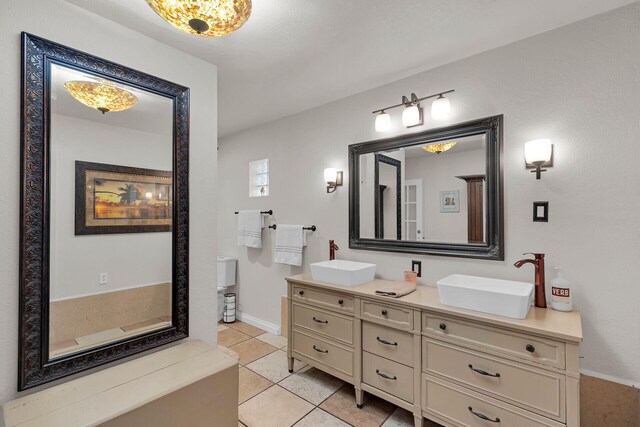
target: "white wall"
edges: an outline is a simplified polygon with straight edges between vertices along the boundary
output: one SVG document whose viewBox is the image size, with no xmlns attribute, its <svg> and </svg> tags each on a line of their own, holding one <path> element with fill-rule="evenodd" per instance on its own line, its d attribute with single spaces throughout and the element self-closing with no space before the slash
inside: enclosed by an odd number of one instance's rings
<svg viewBox="0 0 640 427">
<path fill-rule="evenodd" d="M 533 281 L 532 268 L 516 269 L 513 264 L 524 252 L 539 251 L 547 254 L 549 279 L 552 266 L 562 265 L 575 286 L 576 301 L 583 314 L 584 343 L 582 347 L 583 369 L 640 385 L 640 340 L 637 330 L 640 320 L 640 272 L 637 265 L 640 254 L 640 101 L 640 2 L 627 7 L 457 62 L 287 118 L 225 138 L 220 142 L 219 173 L 225 184 L 219 199 L 219 253 L 238 256 L 239 305 L 242 312 L 276 324 L 280 317 L 279 296 L 285 293 L 285 276 L 308 270 L 308 263 L 328 258 L 328 239 L 335 239 L 340 248 L 336 257 L 377 263 L 378 277 L 398 280 L 413 258 L 423 260 L 423 283 L 434 284 L 436 280 L 453 272 Z M 454 112 L 449 124 L 504 113 L 504 172 L 506 261 L 500 262 L 348 250 L 348 173 L 344 185 L 332 194 L 326 194 L 322 170 L 327 167 L 348 168 L 347 145 L 382 137 L 374 132 L 374 116 L 369 112 L 395 102 L 411 92 L 423 95 L 453 88 L 457 91 L 451 96 Z M 273 208 L 275 222 L 315 224 L 319 229 L 307 240 L 302 269 L 272 264 L 273 231 L 265 230 L 264 250 L 257 251 L 235 246 L 236 209 Z M 523 148 L 525 141 L 543 137 L 552 138 L 555 145 L 554 166 L 538 180 L 524 167 Z M 270 158 L 271 196 L 252 200 L 247 197 L 248 160 Z M 532 223 L 532 201 L 550 201 L 550 223 Z M 400 111 L 393 110 L 393 121 L 399 129 Z M 428 120 L 425 126 L 404 132 L 418 132 L 434 125 Z"/>
<path fill-rule="evenodd" d="M 88 235 L 75 236 L 75 160 L 81 161 L 172 171 L 172 148 L 171 133 L 164 135 L 117 126 L 112 126 L 59 114 L 52 114 L 51 127 L 51 228 L 50 285 L 51 299 L 74 297 L 146 285 L 171 282 L 172 264 L 171 232 Z M 109 280 L 107 285 L 99 285 L 98 277 L 101 272 L 108 273 Z M 168 104 L 168 114 L 171 118 L 171 108 Z"/>
<path fill-rule="evenodd" d="M 467 183 L 455 176 L 486 174 L 485 149 L 447 153 L 442 153 L 437 156 L 421 156 L 407 159 L 406 166 L 406 179 L 422 179 L 423 207 L 423 229 L 425 241 L 434 242 L 468 243 L 468 214 Z M 440 212 L 440 191 L 459 190 L 459 212 Z"/>
<path fill-rule="evenodd" d="M 0 394 L 0 403 L 13 398 L 16 394 L 18 355 L 18 284 L 20 140 L 20 31 L 26 31 L 189 87 L 191 92 L 190 187 L 190 334 L 192 338 L 200 338 L 212 344 L 216 343 L 216 232 L 215 227 L 217 212 L 216 189 L 217 104 L 216 67 L 69 4 L 61 0 L 16 0 L 2 2 L 0 17 L 0 50 L 3 59 L 0 63 L 0 91 L 2 98 L 0 105 L 0 128 L 3 132 L 0 147 L 0 182 L 4 183 L 0 196 L 0 275 L 2 282 L 0 289 Z"/>
</svg>

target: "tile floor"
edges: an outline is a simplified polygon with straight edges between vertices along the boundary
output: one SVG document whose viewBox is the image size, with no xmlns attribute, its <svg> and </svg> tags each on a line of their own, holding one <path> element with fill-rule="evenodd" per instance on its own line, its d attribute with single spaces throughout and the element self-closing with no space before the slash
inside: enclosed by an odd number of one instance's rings
<svg viewBox="0 0 640 427">
<path fill-rule="evenodd" d="M 333 427 L 353 426 L 358 427 L 410 427 L 414 426 L 413 415 L 409 412 L 372 395 L 365 393 L 365 406 L 361 409 L 356 409 L 353 386 L 314 368 L 296 361 L 293 374 L 288 373 L 286 357 L 287 338 L 273 335 L 253 326 L 238 321 L 231 324 L 218 324 L 218 344 L 234 351 L 240 357 L 239 384 L 239 426 L 256 427 L 316 427 L 320 426 Z M 425 421 L 425 427 L 434 427 L 439 425 Z"/>
</svg>

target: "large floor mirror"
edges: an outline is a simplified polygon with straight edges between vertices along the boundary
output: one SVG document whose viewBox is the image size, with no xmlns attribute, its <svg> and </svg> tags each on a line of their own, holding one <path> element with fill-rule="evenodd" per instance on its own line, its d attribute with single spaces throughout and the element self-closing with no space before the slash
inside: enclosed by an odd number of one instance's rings
<svg viewBox="0 0 640 427">
<path fill-rule="evenodd" d="M 189 90 L 184 87 L 28 34 L 23 34 L 23 139 L 21 251 L 20 364 L 19 389 L 25 389 L 188 336 L 188 186 Z"/>
<path fill-rule="evenodd" d="M 350 248 L 493 259 L 503 259 L 502 178 L 501 166 L 502 128 L 502 115 L 414 134 L 357 144 L 350 146 Z"/>
</svg>

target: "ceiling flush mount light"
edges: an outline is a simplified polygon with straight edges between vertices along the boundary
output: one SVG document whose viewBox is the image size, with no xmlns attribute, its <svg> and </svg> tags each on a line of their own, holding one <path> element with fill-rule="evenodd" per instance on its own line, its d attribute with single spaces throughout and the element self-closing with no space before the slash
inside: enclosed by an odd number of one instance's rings
<svg viewBox="0 0 640 427">
<path fill-rule="evenodd" d="M 337 188 L 337 186 L 342 186 L 343 182 L 343 171 L 338 171 L 334 168 L 325 168 L 324 171 L 324 179 L 327 184 L 327 193 L 333 193 Z"/>
<path fill-rule="evenodd" d="M 542 168 L 543 166 L 548 167 L 552 167 L 552 160 L 553 146 L 549 139 L 539 139 L 537 140 L 533 140 L 525 143 L 525 160 L 528 168 L 536 168 L 531 172 L 536 174 L 536 179 L 541 179 L 541 173 L 547 170 Z"/>
<path fill-rule="evenodd" d="M 423 124 L 423 110 L 420 106 L 421 101 L 432 98 L 436 98 L 432 105 L 431 111 L 433 119 L 441 119 L 445 118 L 449 115 L 451 108 L 450 100 L 443 96 L 456 90 L 449 90 L 444 92 L 439 93 L 420 98 L 417 97 L 415 93 L 411 93 L 410 99 L 403 95 L 401 103 L 373 111 L 372 113 L 376 114 L 375 127 L 376 132 L 384 132 L 390 129 L 390 116 L 384 111 L 399 107 L 404 107 L 402 114 L 402 120 L 403 126 L 408 127 L 418 126 Z"/>
<path fill-rule="evenodd" d="M 148 5 L 165 20 L 175 27 L 185 32 L 209 38 L 223 36 L 239 29 L 247 20 L 251 14 L 252 6 L 251 0 L 147 0 Z"/>
<path fill-rule="evenodd" d="M 448 141 L 450 142 L 432 144 L 425 146 L 421 147 L 427 152 L 435 154 L 439 154 L 448 150 L 454 147 L 457 143 L 456 141 Z"/>
<path fill-rule="evenodd" d="M 390 115 L 388 114 L 383 110 L 376 116 L 375 125 L 375 131 L 378 132 L 385 132 L 389 131 L 391 126 Z"/>
<path fill-rule="evenodd" d="M 76 100 L 89 107 L 97 110 L 103 113 L 123 111 L 132 108 L 137 102 L 137 96 L 128 91 L 109 84 L 87 81 L 69 81 L 64 84 L 66 89 Z"/>
<path fill-rule="evenodd" d="M 444 97 L 442 93 L 432 102 L 431 113 L 432 119 L 436 120 L 440 120 L 445 119 L 449 116 L 451 108 L 450 100 Z"/>
</svg>

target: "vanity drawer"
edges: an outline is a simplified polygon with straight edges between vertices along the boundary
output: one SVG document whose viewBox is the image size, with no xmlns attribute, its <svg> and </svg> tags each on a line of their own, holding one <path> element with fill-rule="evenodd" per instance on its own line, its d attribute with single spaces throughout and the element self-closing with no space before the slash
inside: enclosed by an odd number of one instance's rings
<svg viewBox="0 0 640 427">
<path fill-rule="evenodd" d="M 465 344 L 522 359 L 563 369 L 565 368 L 565 343 L 543 338 L 502 330 L 497 330 L 489 327 L 452 319 L 447 317 L 428 314 L 423 314 L 423 331 Z"/>
<path fill-rule="evenodd" d="M 336 314 L 333 314 L 297 304 L 293 304 L 293 323 L 294 327 L 300 327 L 319 334 L 324 335 L 332 339 L 351 345 L 353 345 L 353 337 L 354 319 Z"/>
<path fill-rule="evenodd" d="M 432 341 L 425 338 L 423 342 L 423 372 L 430 374 L 434 374 L 478 391 L 484 392 L 518 406 L 559 421 L 565 421 L 565 376 L 556 373 L 540 369 L 527 365 L 509 361 L 469 350 L 454 347 L 448 344 Z"/>
<path fill-rule="evenodd" d="M 408 330 L 413 330 L 413 310 L 397 306 L 370 301 L 362 300 L 361 305 L 361 311 L 363 319 L 371 319 L 396 328 Z"/>
<path fill-rule="evenodd" d="M 298 285 L 293 285 L 292 294 L 292 301 L 298 301 L 330 308 L 350 313 L 354 313 L 354 298 L 350 296 L 323 291 Z"/>
<path fill-rule="evenodd" d="M 384 326 L 364 321 L 363 324 L 363 331 L 362 344 L 363 350 L 395 361 L 411 367 L 413 367 L 414 358 L 413 343 L 413 334 Z"/>
<path fill-rule="evenodd" d="M 313 335 L 309 335 L 297 330 L 293 330 L 291 342 L 294 357 L 299 354 L 338 371 L 349 376 L 353 376 L 354 368 L 354 350 L 341 347 L 326 340 Z"/>
<path fill-rule="evenodd" d="M 565 427 L 565 425 L 486 396 L 427 375 L 423 375 L 422 386 L 422 407 L 425 415 L 436 415 L 449 425 L 457 426 L 486 427 L 491 425 L 502 426 L 533 427 Z M 481 416 L 489 418 L 492 422 L 481 418 Z"/>
<path fill-rule="evenodd" d="M 413 403 L 414 381 L 413 368 L 408 367 L 403 365 L 381 357 L 367 352 L 363 352 L 363 358 L 362 381 L 371 386 L 386 392 L 410 403 Z"/>
</svg>

